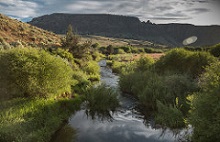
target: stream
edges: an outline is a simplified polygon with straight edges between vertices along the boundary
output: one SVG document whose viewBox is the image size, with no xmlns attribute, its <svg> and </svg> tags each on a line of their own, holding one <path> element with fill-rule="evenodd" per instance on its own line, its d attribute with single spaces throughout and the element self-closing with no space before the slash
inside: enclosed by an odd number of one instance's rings
<svg viewBox="0 0 220 142">
<path fill-rule="evenodd" d="M 92 119 L 86 115 L 85 110 L 82 109 L 71 116 L 67 124 L 76 131 L 76 137 L 70 141 L 83 142 L 173 142 L 180 141 L 185 134 L 187 130 L 180 130 L 176 136 L 172 131 L 168 129 L 165 130 L 161 128 L 154 129 L 154 121 L 150 120 L 146 121 L 143 115 L 135 109 L 136 101 L 130 98 L 120 95 L 118 97 L 121 106 L 112 115 L 113 120 L 111 121 L 108 120 Z M 106 85 L 115 89 L 118 89 L 118 82 L 119 78 L 116 74 L 112 73 L 112 70 L 106 66 L 106 61 L 102 59 L 99 63 L 101 70 L 101 83 L 105 83 Z"/>
</svg>

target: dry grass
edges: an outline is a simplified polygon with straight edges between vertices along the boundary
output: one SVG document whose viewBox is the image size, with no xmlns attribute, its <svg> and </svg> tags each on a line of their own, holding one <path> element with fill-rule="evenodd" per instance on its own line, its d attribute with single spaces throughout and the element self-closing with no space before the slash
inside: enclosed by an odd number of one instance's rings
<svg viewBox="0 0 220 142">
<path fill-rule="evenodd" d="M 98 36 L 82 36 L 81 42 L 84 42 L 89 40 L 90 41 L 91 39 L 92 43 L 99 43 L 101 47 L 102 46 L 106 46 L 110 45 L 117 46 L 126 46 L 128 45 L 136 47 L 165 47 L 165 46 L 157 44 L 153 44 L 152 42 L 139 40 L 129 39 L 118 38 L 114 38 Z"/>
<path fill-rule="evenodd" d="M 10 43 L 20 41 L 20 42 L 36 44 L 55 44 L 60 42 L 60 38 L 55 34 L 28 24 L 26 23 L 24 23 L 15 19 L 12 19 L 4 15 L 0 14 L 0 37 L 4 39 L 6 42 Z"/>
</svg>

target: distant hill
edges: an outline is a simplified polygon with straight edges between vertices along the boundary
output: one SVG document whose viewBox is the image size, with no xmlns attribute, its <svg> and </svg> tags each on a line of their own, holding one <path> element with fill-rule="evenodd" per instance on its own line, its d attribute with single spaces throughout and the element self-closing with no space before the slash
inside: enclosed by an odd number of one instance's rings
<svg viewBox="0 0 220 142">
<path fill-rule="evenodd" d="M 183 40 L 191 36 L 197 36 L 198 40 L 192 45 L 195 46 L 200 46 L 211 45 L 216 44 L 220 42 L 220 26 L 198 26 L 187 24 L 153 24 L 150 22 L 141 22 L 138 18 L 134 17 L 114 15 L 102 14 L 66 14 L 58 13 L 60 14 L 54 13 L 56 14 L 46 15 L 35 18 L 29 22 L 30 24 L 47 30 L 52 31 L 58 34 L 64 34 L 66 31 L 68 25 L 71 24 L 78 33 L 82 35 L 95 35 L 111 37 L 122 38 L 128 38 L 132 39 L 145 40 L 171 46 L 183 46 L 182 43 Z"/>
<path fill-rule="evenodd" d="M 22 43 L 29 44 L 55 44 L 60 42 L 60 37 L 55 34 L 39 28 L 29 24 L 25 23 L 22 22 L 15 19 L 12 19 L 2 14 L 0 14 L 0 38 L 4 40 L 9 43 L 18 42 L 18 41 Z"/>
</svg>

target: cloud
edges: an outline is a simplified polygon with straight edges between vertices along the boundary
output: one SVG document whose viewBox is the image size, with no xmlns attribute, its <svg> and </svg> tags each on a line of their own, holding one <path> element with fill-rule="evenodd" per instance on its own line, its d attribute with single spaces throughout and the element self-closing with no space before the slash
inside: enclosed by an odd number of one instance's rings
<svg viewBox="0 0 220 142">
<path fill-rule="evenodd" d="M 213 11 L 217 11 L 210 8 L 206 8 L 212 3 L 218 3 L 218 0 L 61 0 L 6 0 L 0 0 L 0 13 L 2 13 L 13 17 L 17 17 L 21 19 L 33 18 L 39 16 L 47 14 L 58 13 L 90 13 L 94 14 L 95 13 L 117 14 L 121 15 L 138 16 L 142 20 L 146 21 L 148 20 L 153 20 L 157 23 L 168 22 L 178 22 L 178 21 L 182 22 L 187 19 L 193 19 L 195 16 L 207 13 L 211 13 Z"/>
<path fill-rule="evenodd" d="M 4 1 L 6 0 L 0 0 L 0 13 L 4 13 L 4 14 L 12 16 L 12 17 L 25 18 L 37 16 L 37 14 L 38 4 L 34 2 L 18 0 L 10 0 Z"/>
</svg>

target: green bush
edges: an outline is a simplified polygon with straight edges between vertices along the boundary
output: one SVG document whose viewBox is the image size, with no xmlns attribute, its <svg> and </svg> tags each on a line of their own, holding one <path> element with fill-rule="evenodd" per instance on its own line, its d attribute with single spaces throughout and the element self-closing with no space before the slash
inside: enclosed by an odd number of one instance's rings
<svg viewBox="0 0 220 142">
<path fill-rule="evenodd" d="M 125 63 L 116 61 L 113 61 L 112 64 L 112 71 L 115 73 L 122 73 L 123 67 L 125 67 Z"/>
<path fill-rule="evenodd" d="M 99 48 L 100 46 L 100 44 L 99 43 L 95 43 L 90 46 L 93 48 Z"/>
<path fill-rule="evenodd" d="M 136 69 L 140 71 L 145 71 L 149 69 L 154 63 L 154 59 L 149 56 L 143 57 L 143 56 L 137 61 L 136 62 Z"/>
<path fill-rule="evenodd" d="M 86 103 L 86 111 L 87 115 L 91 116 L 93 118 L 97 117 L 103 119 L 107 118 L 107 119 L 111 118 L 111 112 L 113 112 L 115 111 L 118 106 L 119 108 L 119 102 L 117 98 L 117 91 L 116 93 L 114 89 L 108 88 L 104 85 L 100 85 L 100 86 L 88 89 L 85 94 L 85 96 L 84 100 Z"/>
<path fill-rule="evenodd" d="M 73 79 L 77 81 L 75 85 L 72 86 L 72 89 L 75 93 L 80 94 L 85 93 L 83 92 L 87 89 L 86 88 L 92 85 L 91 81 L 89 80 L 89 76 L 83 71 L 81 70 L 77 70 L 79 71 L 74 71 L 73 74 Z"/>
<path fill-rule="evenodd" d="M 121 91 L 134 95 L 139 101 L 141 107 L 147 110 L 157 110 L 156 100 L 157 101 L 158 100 L 165 104 L 167 104 L 176 105 L 181 112 L 185 115 L 187 115 L 189 109 L 189 105 L 187 100 L 186 97 L 191 93 L 197 90 L 197 86 L 195 81 L 188 76 L 187 75 L 175 74 L 159 75 L 153 70 L 148 70 L 144 72 L 138 71 L 128 74 L 122 74 L 120 77 L 119 83 Z M 178 97 L 178 104 L 176 104 L 176 100 Z"/>
<path fill-rule="evenodd" d="M 156 68 L 158 72 L 163 73 L 167 72 L 182 73 L 184 74 L 187 73 L 192 76 L 196 78 L 197 77 L 204 71 L 204 67 L 212 63 L 217 61 L 218 60 L 207 52 L 196 52 L 188 51 L 184 49 L 174 49 L 170 51 L 166 54 L 166 55 L 160 58 L 156 63 Z"/>
<path fill-rule="evenodd" d="M 213 56 L 218 57 L 220 57 L 220 44 L 218 44 L 210 48 L 210 52 Z"/>
<path fill-rule="evenodd" d="M 88 74 L 99 74 L 100 70 L 100 68 L 97 62 L 95 61 L 90 61 L 86 62 L 83 66 L 83 70 Z"/>
<path fill-rule="evenodd" d="M 129 46 L 123 46 L 119 48 L 125 50 L 123 51 L 127 53 L 131 53 L 131 47 Z"/>
<path fill-rule="evenodd" d="M 163 126 L 164 127 L 168 127 L 172 129 L 181 128 L 183 128 L 185 125 L 184 121 L 184 117 L 181 111 L 175 106 L 169 105 L 165 105 L 159 101 L 157 101 L 158 114 L 157 112 L 155 119 L 156 123 L 157 123 Z"/>
<path fill-rule="evenodd" d="M 206 72 L 201 76 L 200 80 L 201 90 L 193 95 L 192 106 L 192 108 L 190 118 L 190 125 L 191 123 L 194 129 L 193 132 L 192 140 L 198 142 L 207 142 L 220 141 L 220 134 L 219 136 L 220 128 L 220 93 L 219 95 L 220 89 L 220 62 L 213 64 L 209 67 L 206 68 Z"/>
<path fill-rule="evenodd" d="M 44 51 L 32 48 L 22 48 L 24 49 L 14 48 L 16 49 L 5 50 L 0 53 L 0 84 L 1 96 L 8 97 L 12 97 L 25 96 L 34 97 L 38 96 L 47 97 L 51 95 L 55 95 L 60 94 L 66 92 L 71 92 L 71 86 L 73 82 L 72 79 L 72 70 L 70 66 L 64 60 L 59 57 L 55 57 Z"/>
<path fill-rule="evenodd" d="M 163 50 L 154 48 L 147 47 L 143 49 L 145 50 L 144 51 L 147 53 L 163 53 Z"/>
<path fill-rule="evenodd" d="M 66 59 L 70 62 L 72 63 L 73 62 L 74 64 L 74 59 L 73 55 L 69 52 L 68 51 L 67 49 L 57 48 L 57 49 L 52 51 L 53 54 L 56 55 L 60 56 L 61 58 Z"/>
</svg>

